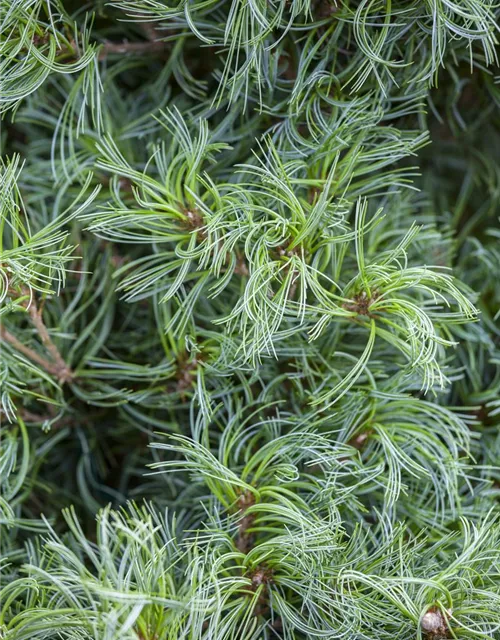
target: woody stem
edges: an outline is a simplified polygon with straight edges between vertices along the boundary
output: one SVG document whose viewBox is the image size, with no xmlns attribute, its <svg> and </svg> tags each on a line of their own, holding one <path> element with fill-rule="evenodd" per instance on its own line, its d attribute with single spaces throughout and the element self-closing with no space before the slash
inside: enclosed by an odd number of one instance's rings
<svg viewBox="0 0 500 640">
<path fill-rule="evenodd" d="M 26 307 L 31 321 L 39 336 L 43 345 L 50 356 L 52 362 L 39 354 L 19 341 L 15 336 L 2 326 L 0 328 L 0 336 L 17 350 L 44 368 L 47 372 L 56 377 L 62 383 L 71 381 L 73 377 L 73 372 L 61 355 L 58 349 L 52 340 L 42 318 L 42 312 L 38 307 L 34 297 Z"/>
</svg>

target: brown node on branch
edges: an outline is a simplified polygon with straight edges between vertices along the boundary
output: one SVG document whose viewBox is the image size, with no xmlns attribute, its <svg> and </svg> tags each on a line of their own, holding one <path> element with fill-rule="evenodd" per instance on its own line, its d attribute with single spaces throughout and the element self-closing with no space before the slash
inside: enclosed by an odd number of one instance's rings
<svg viewBox="0 0 500 640">
<path fill-rule="evenodd" d="M 265 586 L 272 582 L 273 576 L 273 570 L 267 567 L 263 566 L 258 566 L 252 570 L 249 575 L 252 585 L 252 590 L 257 590 L 261 585 Z"/>
<path fill-rule="evenodd" d="M 449 610 L 445 613 L 439 608 L 433 605 L 422 617 L 420 623 L 422 631 L 428 640 L 444 640 L 450 637 L 450 629 L 448 623 L 448 619 L 451 615 L 451 611 Z"/>
<path fill-rule="evenodd" d="M 363 291 L 353 296 L 354 297 L 349 301 L 344 303 L 342 307 L 347 310 L 355 313 L 359 315 L 367 316 L 371 318 L 375 316 L 370 312 L 370 306 L 379 298 L 379 294 L 375 292 L 369 297 L 366 292 Z"/>
<path fill-rule="evenodd" d="M 243 276 L 249 276 L 249 271 L 247 263 L 244 257 L 240 255 L 238 255 L 236 259 L 236 263 L 234 269 L 234 273 Z"/>
<path fill-rule="evenodd" d="M 302 246 L 298 246 L 290 248 L 290 245 L 280 245 L 274 249 L 275 259 L 287 258 L 291 259 L 295 256 L 302 256 L 308 253 Z M 289 259 L 282 269 L 283 274 L 287 275 L 292 273 L 292 281 L 288 291 L 287 300 L 293 300 L 297 291 L 298 283 L 297 281 L 298 271 L 291 262 Z M 276 295 L 271 286 L 268 289 L 268 297 L 271 299 Z"/>
<path fill-rule="evenodd" d="M 269 251 L 274 259 L 286 258 L 299 257 L 306 257 L 310 255 L 310 254 L 307 248 L 300 244 L 295 246 L 291 246 L 292 243 L 284 243 L 275 247 Z"/>
<path fill-rule="evenodd" d="M 133 193 L 133 184 L 131 180 L 129 178 L 121 176 L 118 181 L 119 187 L 124 191 L 129 193 Z"/>
<path fill-rule="evenodd" d="M 494 416 L 491 415 L 488 408 L 485 404 L 481 404 L 477 409 L 472 412 L 478 422 L 483 426 L 494 426 L 495 423 Z M 476 422 L 470 427 L 478 426 Z"/>
<path fill-rule="evenodd" d="M 308 191 L 308 203 L 313 204 L 317 197 L 319 197 L 323 189 L 317 186 L 311 186 Z"/>
<path fill-rule="evenodd" d="M 363 449 L 367 441 L 373 433 L 371 429 L 367 429 L 355 435 L 349 440 L 347 444 L 359 450 Z"/>
<path fill-rule="evenodd" d="M 178 361 L 178 368 L 176 374 L 177 383 L 176 386 L 176 390 L 180 395 L 182 400 L 184 401 L 186 397 L 186 392 L 193 387 L 193 385 L 196 379 L 196 370 L 199 363 L 199 359 L 196 356 L 191 359 L 180 358 Z"/>
<path fill-rule="evenodd" d="M 155 634 L 150 635 L 149 633 L 146 635 L 144 635 L 144 633 L 140 631 L 138 631 L 138 640 L 158 640 L 158 636 L 159 635 Z"/>
<path fill-rule="evenodd" d="M 78 43 L 74 38 L 70 38 L 68 45 L 59 45 L 57 49 L 58 55 L 63 56 L 65 61 L 70 63 L 77 62 L 81 56 L 80 49 Z"/>
<path fill-rule="evenodd" d="M 317 0 L 313 4 L 313 11 L 315 18 L 322 19 L 331 18 L 334 14 L 338 12 L 339 8 L 335 3 L 330 0 Z"/>
<path fill-rule="evenodd" d="M 290 258 L 294 256 L 298 256 L 301 255 L 301 248 L 299 247 L 294 247 L 290 249 L 288 246 L 280 246 L 276 248 L 276 251 L 279 257 L 288 257 Z"/>
<path fill-rule="evenodd" d="M 233 274 L 236 274 L 242 276 L 249 276 L 250 274 L 246 260 L 238 251 L 236 254 L 236 259 L 233 270 Z M 228 268 L 231 263 L 231 254 L 228 252 L 226 252 L 226 264 Z M 221 248 L 222 240 L 219 243 L 219 248 Z"/>
<path fill-rule="evenodd" d="M 185 217 L 184 224 L 186 228 L 190 231 L 196 231 L 197 239 L 201 241 L 206 238 L 205 223 L 204 217 L 198 208 L 194 207 L 184 207 L 182 211 Z"/>
<path fill-rule="evenodd" d="M 186 208 L 183 211 L 187 219 L 188 224 L 193 230 L 202 228 L 204 225 L 204 220 L 202 215 L 196 207 Z"/>
<path fill-rule="evenodd" d="M 45 32 L 46 33 L 40 34 L 35 34 L 32 39 L 32 42 L 34 46 L 39 47 L 37 46 L 42 46 L 48 43 L 50 38 L 49 34 Z"/>
<path fill-rule="evenodd" d="M 251 584 L 250 588 L 252 592 L 260 591 L 253 613 L 256 616 L 266 616 L 269 612 L 269 604 L 267 596 L 268 585 L 273 582 L 273 570 L 268 567 L 260 565 L 251 570 L 247 575 L 251 579 Z"/>
</svg>

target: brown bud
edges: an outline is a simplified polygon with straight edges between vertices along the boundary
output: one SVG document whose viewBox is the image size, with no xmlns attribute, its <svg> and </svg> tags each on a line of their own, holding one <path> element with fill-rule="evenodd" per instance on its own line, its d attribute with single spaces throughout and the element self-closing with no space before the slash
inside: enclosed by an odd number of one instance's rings
<svg viewBox="0 0 500 640">
<path fill-rule="evenodd" d="M 448 616 L 451 615 L 451 611 L 447 611 L 447 616 L 437 607 L 431 607 L 422 617 L 420 622 L 423 633 L 431 640 L 440 640 L 448 638 L 449 636 Z"/>
</svg>

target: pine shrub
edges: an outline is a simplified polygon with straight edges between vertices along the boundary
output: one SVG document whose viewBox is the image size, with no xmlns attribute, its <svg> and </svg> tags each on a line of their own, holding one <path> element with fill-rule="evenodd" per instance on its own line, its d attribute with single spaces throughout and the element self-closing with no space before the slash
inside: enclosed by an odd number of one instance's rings
<svg viewBox="0 0 500 640">
<path fill-rule="evenodd" d="M 0 109 L 1 113 L 0 362 L 0 638 L 4 640 L 389 640 L 500 639 L 500 95 L 499 0 L 73 0 L 0 0 Z"/>
</svg>

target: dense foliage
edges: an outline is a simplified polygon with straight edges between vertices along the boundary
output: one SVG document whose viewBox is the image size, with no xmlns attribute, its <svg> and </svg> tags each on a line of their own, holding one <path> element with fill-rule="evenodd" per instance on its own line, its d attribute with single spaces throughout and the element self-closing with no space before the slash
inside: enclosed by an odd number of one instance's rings
<svg viewBox="0 0 500 640">
<path fill-rule="evenodd" d="M 495 0 L 111 0 L 0 0 L 0 97 L 2 153 L 0 195 L 0 489 L 0 639 L 5 640 L 290 640 L 313 639 L 379 640 L 500 639 L 500 137 L 499 2 Z"/>
</svg>

